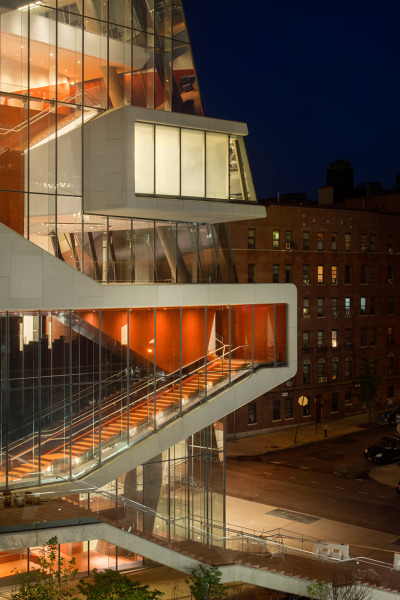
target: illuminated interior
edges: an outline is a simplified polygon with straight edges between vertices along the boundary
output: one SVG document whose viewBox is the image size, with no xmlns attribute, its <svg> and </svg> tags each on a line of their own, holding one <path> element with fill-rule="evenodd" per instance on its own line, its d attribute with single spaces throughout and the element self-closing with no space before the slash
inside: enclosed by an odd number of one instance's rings
<svg viewBox="0 0 400 600">
<path fill-rule="evenodd" d="M 260 367 L 271 367 L 286 364 L 286 305 L 254 305 L 108 310 L 52 311 L 0 315 L 1 344 L 9 350 L 8 403 L 4 394 L 3 411 L 10 416 L 3 424 L 2 436 L 6 443 L 2 448 L 1 481 L 8 487 L 19 486 L 26 481 L 40 483 L 58 476 L 76 475 L 94 468 L 134 442 L 146 433 L 162 426 L 237 379 Z M 6 372 L 2 371 L 5 386 Z"/>
</svg>

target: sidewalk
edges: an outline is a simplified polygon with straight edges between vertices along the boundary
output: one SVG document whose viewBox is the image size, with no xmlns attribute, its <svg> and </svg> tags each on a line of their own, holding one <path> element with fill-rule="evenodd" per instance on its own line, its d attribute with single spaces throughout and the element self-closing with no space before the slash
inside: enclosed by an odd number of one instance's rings
<svg viewBox="0 0 400 600">
<path fill-rule="evenodd" d="M 255 456 L 289 448 L 293 448 L 304 445 L 311 444 L 353 433 L 370 428 L 378 427 L 384 425 L 379 420 L 379 413 L 372 414 L 372 422 L 368 424 L 368 416 L 364 414 L 358 414 L 335 420 L 317 424 L 313 422 L 300 426 L 296 434 L 297 427 L 295 426 L 285 429 L 271 430 L 267 433 L 250 437 L 227 441 L 226 446 L 226 458 L 234 458 L 244 456 Z M 380 483 L 394 488 L 400 478 L 400 465 L 396 464 L 377 467 L 371 470 L 369 476 Z M 383 435 L 389 435 L 397 432 L 394 426 L 387 425 L 387 429 Z M 327 428 L 327 436 L 324 430 L 325 424 Z M 296 435 L 296 444 L 294 442 Z"/>
</svg>

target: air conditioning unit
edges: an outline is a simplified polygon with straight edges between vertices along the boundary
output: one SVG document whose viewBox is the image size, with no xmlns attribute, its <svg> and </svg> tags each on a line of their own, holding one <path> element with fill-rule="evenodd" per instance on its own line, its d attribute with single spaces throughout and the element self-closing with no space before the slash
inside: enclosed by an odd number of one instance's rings
<svg viewBox="0 0 400 600">
<path fill-rule="evenodd" d="M 345 310 L 345 316 L 349 317 L 350 316 L 351 316 L 352 311 L 350 310 Z"/>
<path fill-rule="evenodd" d="M 339 312 L 338 311 L 334 311 L 333 309 L 332 313 L 332 317 L 337 317 L 339 316 Z"/>
<path fill-rule="evenodd" d="M 293 383 L 292 381 L 287 381 L 286 384 L 287 387 L 292 387 Z"/>
<path fill-rule="evenodd" d="M 310 280 L 308 279 L 303 279 L 303 285 L 308 285 L 310 284 Z"/>
<path fill-rule="evenodd" d="M 318 344 L 317 347 L 318 351 L 324 351 L 325 347 L 323 344 Z"/>
<path fill-rule="evenodd" d="M 327 377 L 319 377 L 318 379 L 318 383 L 326 383 L 327 381 Z"/>
<path fill-rule="evenodd" d="M 303 318 L 309 319 L 310 317 L 311 319 L 311 315 L 307 313 L 308 314 L 304 314 L 303 312 Z"/>
<path fill-rule="evenodd" d="M 334 285 L 338 285 L 339 283 L 339 279 L 335 278 L 333 279 L 332 280 L 332 284 Z"/>
<path fill-rule="evenodd" d="M 390 253 L 393 253 L 393 249 L 394 248 L 390 247 L 386 250 Z"/>
<path fill-rule="evenodd" d="M 388 284 L 393 284 L 393 279 L 388 279 Z"/>
<path fill-rule="evenodd" d="M 285 246 L 286 248 L 286 250 L 291 250 L 292 248 L 292 243 L 290 242 L 286 242 Z"/>
<path fill-rule="evenodd" d="M 352 343 L 350 342 L 345 342 L 345 348 L 347 349 L 351 349 L 352 347 Z"/>
<path fill-rule="evenodd" d="M 393 375 L 393 369 L 388 369 L 388 375 Z"/>
</svg>

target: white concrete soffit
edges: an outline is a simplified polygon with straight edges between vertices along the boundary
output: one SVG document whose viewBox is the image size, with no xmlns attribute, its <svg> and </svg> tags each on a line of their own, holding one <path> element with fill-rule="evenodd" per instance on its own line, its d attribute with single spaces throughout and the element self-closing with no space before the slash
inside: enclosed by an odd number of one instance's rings
<svg viewBox="0 0 400 600">
<path fill-rule="evenodd" d="M 136 554 L 147 557 L 163 565 L 181 572 L 188 574 L 202 563 L 194 558 L 153 542 L 116 528 L 108 524 L 99 522 L 91 524 L 49 528 L 38 530 L 0 534 L 0 550 L 4 551 L 18 548 L 43 546 L 53 536 L 57 536 L 59 543 L 69 543 L 100 539 Z M 219 566 L 222 573 L 221 582 L 226 583 L 241 582 L 300 596 L 308 596 L 307 587 L 311 582 L 308 580 L 286 575 L 280 572 L 269 571 L 249 564 L 233 564 Z M 382 589 L 365 588 L 372 591 L 371 600 L 392 600 L 398 597 L 397 593 Z"/>
<path fill-rule="evenodd" d="M 297 311 L 297 290 L 293 284 L 112 284 L 101 284 L 89 278 L 27 240 L 0 223 L 0 310 L 18 311 L 29 310 L 51 310 L 115 308 L 202 306 L 278 303 L 286 303 L 289 307 L 289 332 L 296 327 Z"/>
</svg>

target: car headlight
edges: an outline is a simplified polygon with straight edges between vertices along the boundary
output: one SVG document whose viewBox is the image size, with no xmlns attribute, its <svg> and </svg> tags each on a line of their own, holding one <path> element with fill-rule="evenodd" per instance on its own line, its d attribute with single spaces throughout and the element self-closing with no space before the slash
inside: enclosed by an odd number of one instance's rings
<svg viewBox="0 0 400 600">
<path fill-rule="evenodd" d="M 381 458 L 382 457 L 382 453 L 378 453 L 374 456 L 377 458 Z"/>
</svg>

